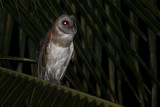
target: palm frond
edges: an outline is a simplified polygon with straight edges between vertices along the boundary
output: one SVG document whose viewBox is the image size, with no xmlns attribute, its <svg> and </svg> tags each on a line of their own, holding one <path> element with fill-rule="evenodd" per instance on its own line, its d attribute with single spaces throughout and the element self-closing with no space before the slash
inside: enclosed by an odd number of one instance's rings
<svg viewBox="0 0 160 107">
<path fill-rule="evenodd" d="M 92 96 L 78 91 L 62 86 L 54 84 L 47 84 L 46 81 L 39 79 L 35 77 L 20 73 L 16 72 L 15 71 L 0 67 L 0 78 L 1 76 L 0 83 L 0 96 L 1 98 L 0 102 L 1 107 L 12 106 L 24 106 L 26 99 L 29 99 L 28 106 L 37 106 L 39 105 L 44 106 L 48 105 L 49 106 L 57 106 L 55 105 L 61 106 L 59 105 L 80 106 L 78 105 L 80 104 L 75 102 L 80 102 L 81 106 L 93 105 L 96 106 L 104 106 L 119 107 L 123 107 L 121 106 L 108 101 Z M 6 80 L 5 82 L 3 81 Z"/>
</svg>

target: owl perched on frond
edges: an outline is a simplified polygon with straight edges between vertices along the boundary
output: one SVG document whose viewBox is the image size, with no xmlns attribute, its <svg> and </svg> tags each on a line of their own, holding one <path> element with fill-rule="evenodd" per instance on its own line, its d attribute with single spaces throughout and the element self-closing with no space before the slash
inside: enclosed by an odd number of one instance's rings
<svg viewBox="0 0 160 107">
<path fill-rule="evenodd" d="M 70 61 L 74 56 L 74 47 L 73 40 L 75 35 L 77 31 L 76 25 L 76 21 L 75 16 L 72 15 L 70 16 L 66 14 L 65 14 L 63 15 L 62 15 L 56 20 L 51 28 L 43 38 L 40 43 L 41 47 L 38 62 L 38 77 L 48 81 L 51 82 L 55 82 L 59 84 L 62 79 L 63 78 Z"/>
</svg>

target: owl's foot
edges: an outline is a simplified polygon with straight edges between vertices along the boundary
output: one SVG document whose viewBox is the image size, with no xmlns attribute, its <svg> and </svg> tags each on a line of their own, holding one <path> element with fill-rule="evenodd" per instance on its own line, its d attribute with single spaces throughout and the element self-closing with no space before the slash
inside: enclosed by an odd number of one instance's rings
<svg viewBox="0 0 160 107">
<path fill-rule="evenodd" d="M 50 79 L 50 83 L 55 83 L 59 85 L 61 85 L 61 82 L 55 79 L 51 80 Z"/>
</svg>

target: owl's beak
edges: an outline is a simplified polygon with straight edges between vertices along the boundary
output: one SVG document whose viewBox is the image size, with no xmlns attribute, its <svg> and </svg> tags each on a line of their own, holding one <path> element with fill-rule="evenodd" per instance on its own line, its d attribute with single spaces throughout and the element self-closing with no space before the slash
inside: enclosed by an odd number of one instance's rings
<svg viewBox="0 0 160 107">
<path fill-rule="evenodd" d="M 72 27 L 76 27 L 76 17 L 73 15 L 70 16 L 70 17 L 73 21 L 72 25 L 70 26 Z"/>
<path fill-rule="evenodd" d="M 72 19 L 73 23 L 71 23 L 70 27 L 72 30 L 72 32 L 75 32 L 76 30 L 76 17 L 73 15 L 71 15 L 70 18 Z"/>
</svg>

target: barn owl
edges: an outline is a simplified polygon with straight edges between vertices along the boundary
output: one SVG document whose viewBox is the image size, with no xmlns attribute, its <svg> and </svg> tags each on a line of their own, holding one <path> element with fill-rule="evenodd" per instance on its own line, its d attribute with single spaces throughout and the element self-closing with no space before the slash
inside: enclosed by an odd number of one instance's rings
<svg viewBox="0 0 160 107">
<path fill-rule="evenodd" d="M 57 19 L 51 28 L 47 33 L 42 39 L 40 44 L 41 46 L 38 62 L 38 77 L 48 81 L 51 82 L 55 82 L 58 84 L 59 84 L 64 76 L 65 73 L 71 59 L 73 59 L 74 55 L 74 47 L 73 40 L 75 35 L 77 31 L 76 25 L 76 21 L 75 16 L 71 15 L 63 14 Z"/>
</svg>

